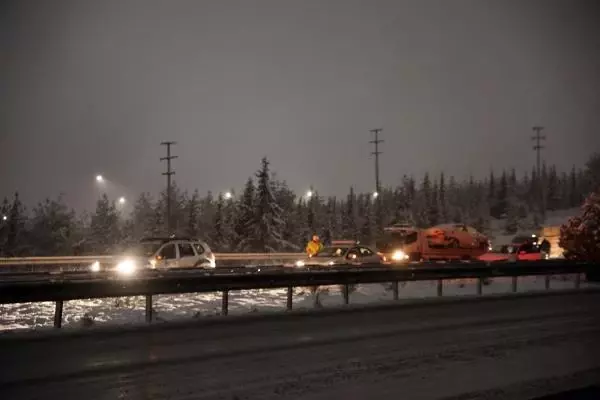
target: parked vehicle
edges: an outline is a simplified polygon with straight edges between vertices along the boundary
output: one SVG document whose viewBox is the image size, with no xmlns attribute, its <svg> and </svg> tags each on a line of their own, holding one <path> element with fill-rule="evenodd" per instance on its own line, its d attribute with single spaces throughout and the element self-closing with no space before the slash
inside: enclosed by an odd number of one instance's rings
<svg viewBox="0 0 600 400">
<path fill-rule="evenodd" d="M 347 265 L 378 264 L 383 263 L 383 257 L 377 253 L 375 249 L 358 243 L 355 241 L 347 240 L 349 241 L 332 241 L 331 246 L 325 247 L 313 256 L 304 258 L 296 262 L 296 267 L 302 267 L 311 265 L 322 266 Z"/>
<path fill-rule="evenodd" d="M 410 261 L 433 260 L 468 260 L 475 259 L 488 250 L 490 241 L 485 236 L 473 228 L 462 224 L 447 224 L 425 229 L 420 229 L 406 225 L 395 226 L 384 228 L 384 236 L 377 244 L 377 250 L 393 263 L 400 263 Z"/>
<path fill-rule="evenodd" d="M 201 268 L 216 268 L 215 257 L 210 248 L 205 242 L 195 239 L 184 237 L 169 237 L 167 238 L 144 238 L 138 243 L 130 247 L 117 257 L 115 269 L 118 273 L 125 274 L 132 274 L 141 269 Z"/>
<path fill-rule="evenodd" d="M 548 254 L 542 251 L 538 243 L 529 237 L 525 240 L 518 240 L 519 236 L 514 244 L 499 246 L 488 252 L 478 257 L 479 260 L 488 262 L 501 261 L 531 261 L 547 259 L 550 258 Z"/>
</svg>

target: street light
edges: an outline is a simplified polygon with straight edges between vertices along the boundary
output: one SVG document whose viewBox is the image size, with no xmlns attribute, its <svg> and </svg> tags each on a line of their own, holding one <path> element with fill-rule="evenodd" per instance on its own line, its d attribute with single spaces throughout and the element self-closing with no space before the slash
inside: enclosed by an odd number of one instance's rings
<svg viewBox="0 0 600 400">
<path fill-rule="evenodd" d="M 104 179 L 102 175 L 97 175 L 96 177 L 96 181 L 100 183 L 104 182 Z"/>
<path fill-rule="evenodd" d="M 372 197 L 375 198 L 377 198 L 379 195 L 380 194 L 376 191 L 372 193 Z"/>
<path fill-rule="evenodd" d="M 232 193 L 228 191 L 229 192 L 225 192 L 224 194 L 224 198 L 227 200 L 231 199 L 233 197 Z"/>
<path fill-rule="evenodd" d="M 3 221 L 5 221 L 9 218 L 5 215 L 3 215 L 2 218 Z"/>
<path fill-rule="evenodd" d="M 312 190 L 308 190 L 306 193 L 306 197 L 310 199 L 313 195 L 313 191 Z"/>
<path fill-rule="evenodd" d="M 119 204 L 125 204 L 126 200 L 125 197 L 120 197 L 118 200 Z"/>
</svg>

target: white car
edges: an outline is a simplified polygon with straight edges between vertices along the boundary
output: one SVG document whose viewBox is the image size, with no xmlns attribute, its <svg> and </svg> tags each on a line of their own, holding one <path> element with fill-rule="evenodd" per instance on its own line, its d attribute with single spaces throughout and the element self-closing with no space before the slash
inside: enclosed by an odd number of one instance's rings
<svg viewBox="0 0 600 400">
<path fill-rule="evenodd" d="M 129 248 L 121 255 L 117 257 L 115 269 L 118 273 L 129 275 L 140 269 L 146 268 L 151 269 L 192 268 L 207 268 L 214 269 L 216 266 L 215 257 L 210 248 L 205 242 L 195 239 L 175 237 L 169 238 L 149 238 L 143 239 L 137 244 Z"/>
</svg>

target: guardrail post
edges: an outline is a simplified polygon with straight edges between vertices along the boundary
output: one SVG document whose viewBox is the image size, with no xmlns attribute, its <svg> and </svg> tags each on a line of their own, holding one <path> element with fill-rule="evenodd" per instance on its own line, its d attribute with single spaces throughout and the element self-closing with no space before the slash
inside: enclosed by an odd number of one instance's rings
<svg viewBox="0 0 600 400">
<path fill-rule="evenodd" d="M 226 316 L 227 314 L 228 316 L 228 300 L 229 294 L 228 290 L 223 290 L 222 297 L 222 315 Z"/>
<path fill-rule="evenodd" d="M 349 304 L 349 287 L 347 283 L 346 282 L 343 286 L 343 294 L 344 304 L 347 305 Z"/>
<path fill-rule="evenodd" d="M 61 328 L 62 324 L 63 310 L 63 301 L 58 299 L 55 303 L 54 325 L 55 328 Z"/>
<path fill-rule="evenodd" d="M 545 289 L 548 290 L 550 289 L 550 275 L 545 275 Z"/>
<path fill-rule="evenodd" d="M 518 278 L 517 276 L 513 276 L 512 279 L 512 292 L 515 293 L 517 292 L 517 286 Z"/>
<path fill-rule="evenodd" d="M 289 311 L 291 311 L 293 306 L 293 286 L 288 286 L 287 291 L 287 296 L 286 309 Z"/>
<path fill-rule="evenodd" d="M 480 296 L 482 295 L 483 282 L 483 278 L 477 278 L 477 295 Z"/>
<path fill-rule="evenodd" d="M 145 298 L 145 320 L 148 324 L 152 322 L 152 317 L 153 311 L 152 313 L 153 304 L 153 300 L 152 295 L 146 295 Z"/>
<path fill-rule="evenodd" d="M 393 300 L 398 300 L 399 298 L 399 292 L 398 285 L 398 281 L 394 281 L 393 283 L 392 281 Z"/>
<path fill-rule="evenodd" d="M 578 289 L 580 288 L 581 278 L 581 274 L 579 273 L 577 273 L 575 277 L 575 288 Z"/>
<path fill-rule="evenodd" d="M 443 294 L 443 280 L 439 279 L 437 282 L 437 296 L 441 297 Z"/>
</svg>

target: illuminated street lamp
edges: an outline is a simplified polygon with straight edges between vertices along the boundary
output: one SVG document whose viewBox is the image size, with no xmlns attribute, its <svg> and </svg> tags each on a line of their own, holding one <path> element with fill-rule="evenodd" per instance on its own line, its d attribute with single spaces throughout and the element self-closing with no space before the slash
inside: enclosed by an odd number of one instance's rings
<svg viewBox="0 0 600 400">
<path fill-rule="evenodd" d="M 380 194 L 376 191 L 372 193 L 372 197 L 375 198 L 377 198 L 379 195 Z"/>
<path fill-rule="evenodd" d="M 3 215 L 2 218 L 3 221 L 7 221 L 8 217 L 5 215 Z"/>
<path fill-rule="evenodd" d="M 103 183 L 104 181 L 104 179 L 102 175 L 97 175 L 96 177 L 96 181 L 99 183 Z"/>
<path fill-rule="evenodd" d="M 123 205 L 123 203 L 124 205 L 126 201 L 125 197 L 120 197 L 118 200 L 119 204 Z"/>
<path fill-rule="evenodd" d="M 227 200 L 231 199 L 233 197 L 232 193 L 228 191 L 229 192 L 225 192 L 224 194 L 224 198 Z"/>
<path fill-rule="evenodd" d="M 308 190 L 306 193 L 306 197 L 309 199 L 313 196 L 313 192 L 312 190 Z"/>
</svg>

